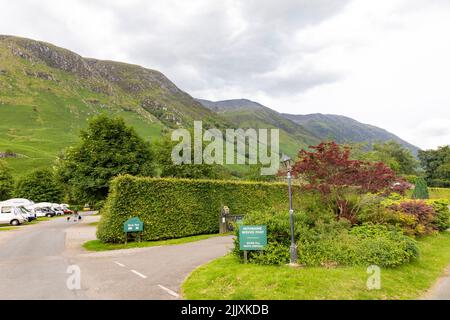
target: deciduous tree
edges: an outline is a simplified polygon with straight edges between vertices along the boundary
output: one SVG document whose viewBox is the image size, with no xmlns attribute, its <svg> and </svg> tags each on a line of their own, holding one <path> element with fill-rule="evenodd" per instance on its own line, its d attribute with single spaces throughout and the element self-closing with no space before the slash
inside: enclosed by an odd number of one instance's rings
<svg viewBox="0 0 450 320">
<path fill-rule="evenodd" d="M 114 177 L 123 174 L 128 174 L 140 176 L 154 176 L 154 156 L 150 143 L 143 140 L 132 127 L 128 127 L 122 118 L 111 118 L 101 115 L 90 120 L 87 129 L 81 132 L 81 142 L 76 146 L 67 149 L 57 162 L 57 171 L 59 180 L 70 186 L 72 196 L 80 201 L 89 201 L 96 202 L 105 199 L 108 193 L 110 180 Z"/>
<path fill-rule="evenodd" d="M 391 192 L 395 187 L 397 192 L 404 192 L 408 185 L 401 179 L 397 177 L 393 170 L 381 162 L 372 162 L 350 159 L 351 151 L 350 147 L 337 145 L 335 142 L 326 142 L 318 145 L 310 147 L 313 151 L 301 150 L 299 153 L 299 159 L 293 167 L 293 173 L 296 177 L 300 177 L 305 181 L 304 188 L 311 189 L 320 192 L 328 202 L 333 203 L 338 215 L 354 222 L 354 211 L 351 207 L 351 202 L 347 196 L 350 193 L 376 193 L 380 192 L 387 193 Z M 356 208 L 359 206 L 352 206 Z"/>
<path fill-rule="evenodd" d="M 13 191 L 14 185 L 14 181 L 13 177 L 11 173 L 11 169 L 5 161 L 0 160 L 0 201 L 3 201 L 8 199 L 11 198 Z"/>
<path fill-rule="evenodd" d="M 19 198 L 23 198 L 31 200 L 37 203 L 42 202 L 61 203 L 63 196 L 63 192 L 61 187 L 55 178 L 53 172 L 47 169 L 40 169 L 42 170 L 37 170 L 19 179 L 16 186 L 15 191 L 15 197 Z"/>
</svg>

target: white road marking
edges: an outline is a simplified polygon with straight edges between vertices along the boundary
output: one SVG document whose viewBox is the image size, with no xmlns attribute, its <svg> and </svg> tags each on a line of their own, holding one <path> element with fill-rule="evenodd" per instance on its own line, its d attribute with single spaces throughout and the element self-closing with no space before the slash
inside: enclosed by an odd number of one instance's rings
<svg viewBox="0 0 450 320">
<path fill-rule="evenodd" d="M 180 297 L 177 293 L 161 285 L 158 285 L 161 289 L 165 291 L 171 295 L 178 298 Z"/>
<path fill-rule="evenodd" d="M 114 262 L 115 264 L 121 267 L 125 267 L 125 265 L 121 263 L 118 262 Z"/>
<path fill-rule="evenodd" d="M 145 279 L 148 277 L 140 273 L 135 270 L 132 270 L 130 271 L 142 278 Z"/>
</svg>

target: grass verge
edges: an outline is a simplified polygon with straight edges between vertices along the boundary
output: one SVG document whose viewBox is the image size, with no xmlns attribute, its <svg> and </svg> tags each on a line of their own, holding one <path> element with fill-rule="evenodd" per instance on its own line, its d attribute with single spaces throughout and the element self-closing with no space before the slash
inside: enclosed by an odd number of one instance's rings
<svg viewBox="0 0 450 320">
<path fill-rule="evenodd" d="M 8 225 L 0 225 L 0 232 L 3 231 L 13 230 L 18 228 L 19 227 Z"/>
<path fill-rule="evenodd" d="M 228 235 L 230 234 L 208 234 L 206 235 L 199 235 L 181 238 L 165 240 L 155 241 L 131 242 L 119 244 L 104 243 L 99 240 L 95 240 L 89 241 L 83 244 L 84 248 L 89 251 L 105 251 L 126 249 L 137 248 L 151 247 L 155 246 L 176 245 L 181 244 L 203 240 L 215 237 Z"/>
<path fill-rule="evenodd" d="M 426 237 L 420 240 L 421 258 L 409 264 L 394 268 L 381 270 L 381 290 L 368 290 L 366 285 L 369 275 L 364 267 L 340 267 L 329 269 L 318 267 L 313 267 L 294 269 L 287 266 L 265 266 L 249 264 L 245 265 L 241 264 L 235 256 L 229 255 L 215 260 L 195 270 L 186 280 L 182 286 L 183 297 L 187 299 L 198 300 L 210 299 L 214 300 L 229 299 L 248 300 L 265 299 L 276 300 L 361 299 L 418 299 L 430 288 L 450 262 L 450 231 L 440 234 Z"/>
</svg>

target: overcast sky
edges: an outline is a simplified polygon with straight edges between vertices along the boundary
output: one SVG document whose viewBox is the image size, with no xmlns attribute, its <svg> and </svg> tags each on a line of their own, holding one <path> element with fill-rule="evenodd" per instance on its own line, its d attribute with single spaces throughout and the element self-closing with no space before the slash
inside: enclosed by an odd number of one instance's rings
<svg viewBox="0 0 450 320">
<path fill-rule="evenodd" d="M 280 112 L 300 114 L 313 113 L 328 113 L 345 115 L 362 122 L 379 126 L 422 148 L 431 148 L 450 143 L 450 0 L 188 0 L 4 0 L 0 0 L 0 34 L 10 34 L 46 41 L 72 50 L 84 56 L 135 63 L 163 72 L 182 89 L 196 97 L 214 100 L 245 98 L 257 101 Z"/>
</svg>

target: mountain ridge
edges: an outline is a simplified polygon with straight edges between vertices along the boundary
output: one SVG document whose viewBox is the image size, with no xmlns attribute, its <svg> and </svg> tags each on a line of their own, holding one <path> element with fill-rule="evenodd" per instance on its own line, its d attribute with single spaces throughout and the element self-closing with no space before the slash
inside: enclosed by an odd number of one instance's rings
<svg viewBox="0 0 450 320">
<path fill-rule="evenodd" d="M 239 113 L 251 110 L 253 111 L 267 109 L 271 110 L 276 114 L 301 126 L 304 130 L 320 140 L 325 140 L 332 139 L 339 143 L 366 143 L 371 144 L 379 141 L 383 142 L 391 140 L 396 141 L 408 149 L 415 155 L 417 155 L 419 148 L 388 131 L 370 124 L 366 124 L 346 116 L 340 115 L 316 113 L 312 114 L 298 115 L 283 113 L 278 112 L 257 102 L 247 99 L 235 99 L 216 101 L 211 101 L 203 99 L 196 99 L 205 106 L 229 118 L 239 121 Z"/>
</svg>

